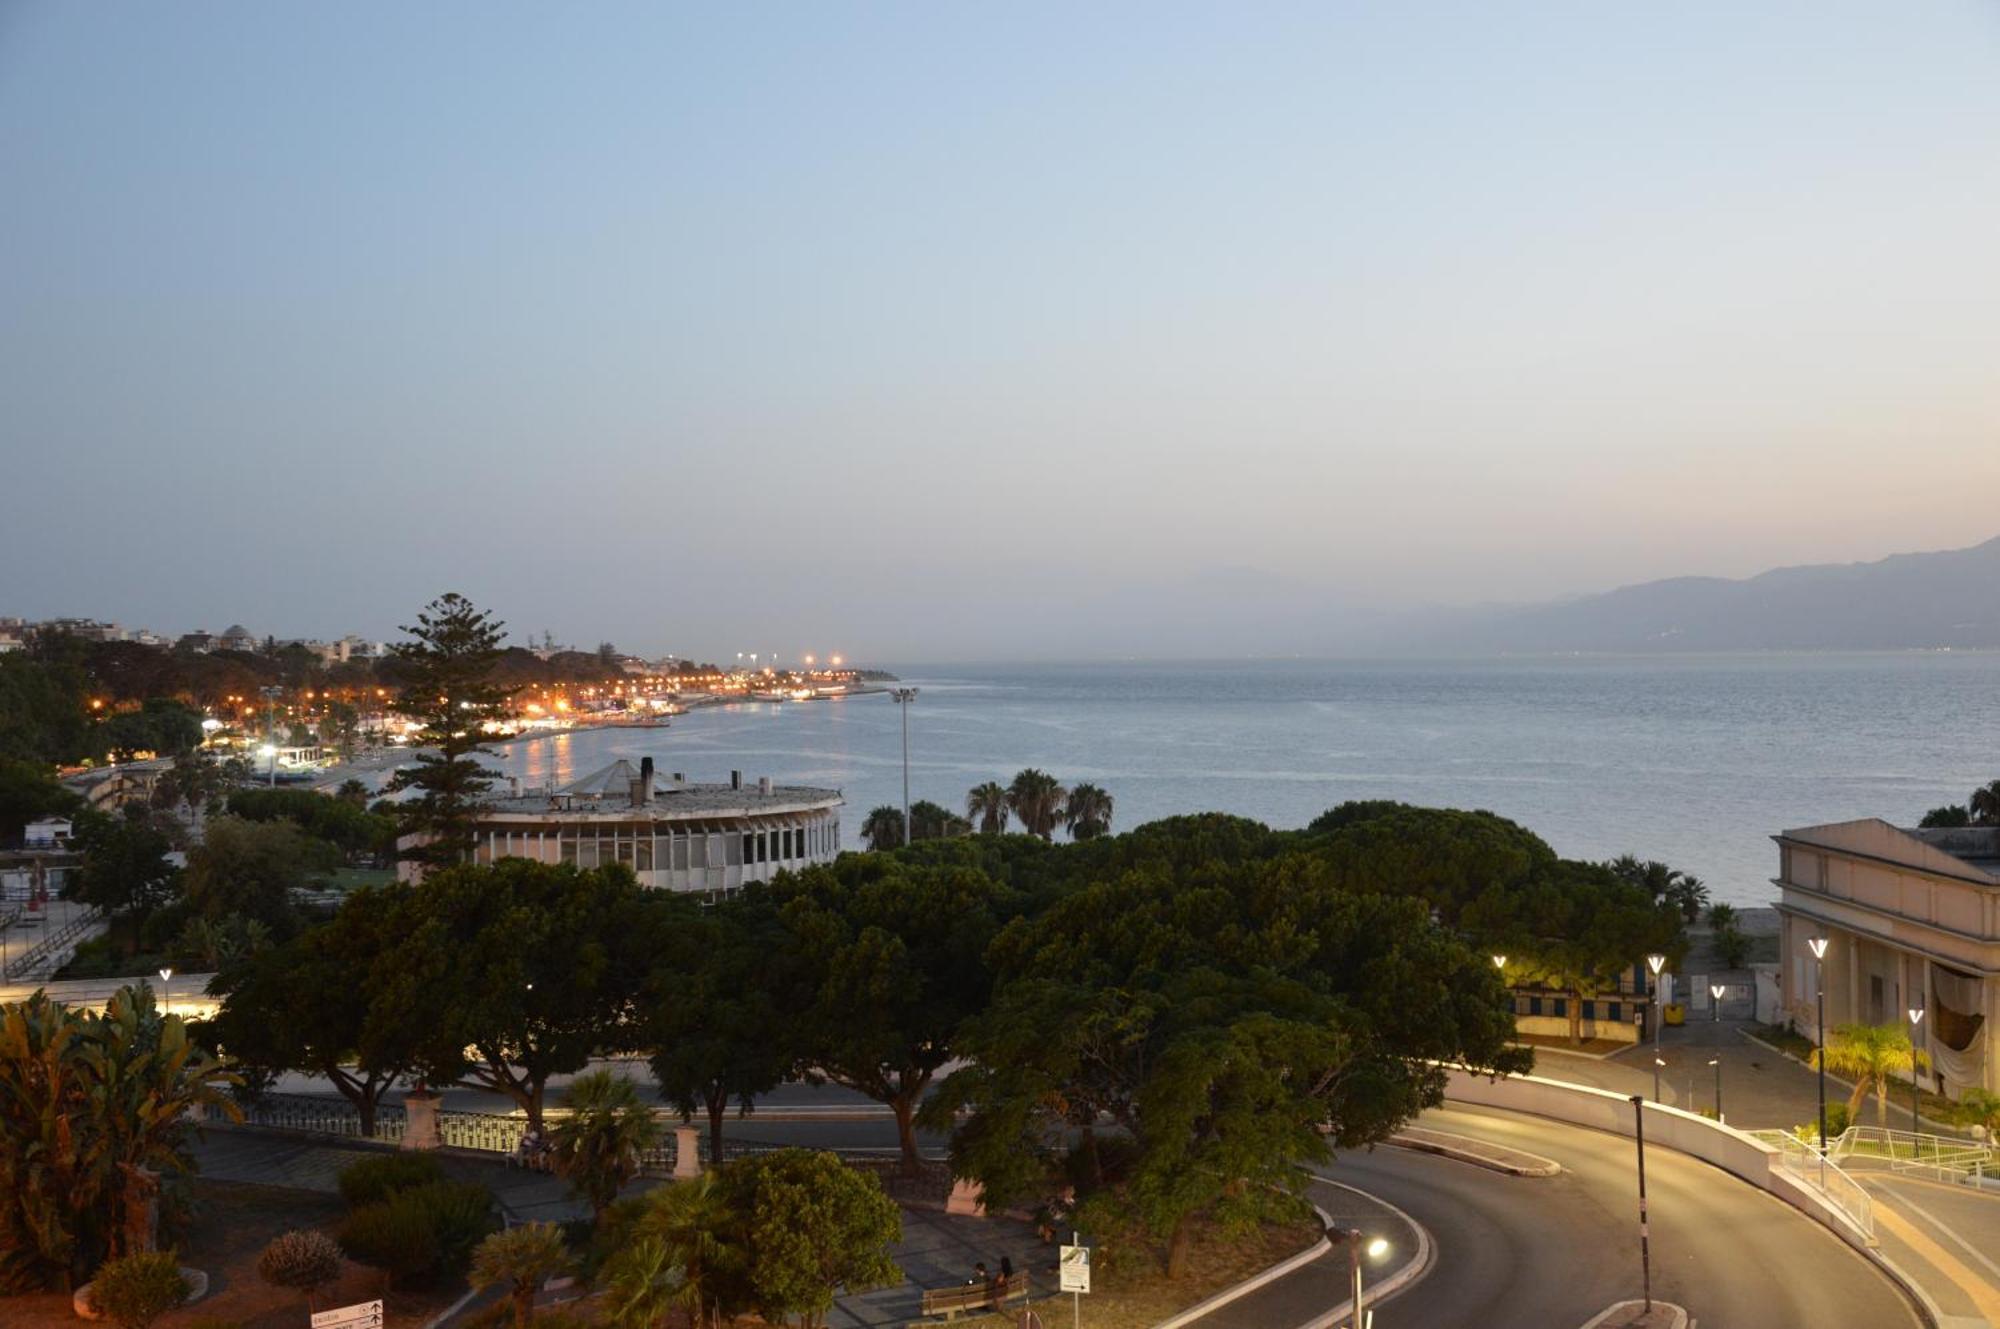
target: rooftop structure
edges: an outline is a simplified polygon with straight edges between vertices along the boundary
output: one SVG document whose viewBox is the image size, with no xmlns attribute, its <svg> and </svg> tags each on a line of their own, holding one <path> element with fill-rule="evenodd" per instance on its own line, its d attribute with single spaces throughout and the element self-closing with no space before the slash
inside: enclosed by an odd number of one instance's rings
<svg viewBox="0 0 2000 1329">
<path fill-rule="evenodd" d="M 691 784 L 679 775 L 658 782 L 651 757 L 636 766 L 622 759 L 560 788 L 523 791 L 515 781 L 480 814 L 473 861 L 486 864 L 508 856 L 593 867 L 618 861 L 632 868 L 643 886 L 715 894 L 838 855 L 840 791 L 806 786 L 779 786 L 765 778 L 747 786 L 736 772 L 728 784 Z M 415 864 L 403 865 L 405 879 L 416 876 Z"/>
</svg>

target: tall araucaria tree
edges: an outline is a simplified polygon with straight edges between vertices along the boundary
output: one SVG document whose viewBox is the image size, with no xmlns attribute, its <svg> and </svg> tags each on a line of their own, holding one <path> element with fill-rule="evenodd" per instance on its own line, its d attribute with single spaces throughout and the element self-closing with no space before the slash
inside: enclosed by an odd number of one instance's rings
<svg viewBox="0 0 2000 1329">
<path fill-rule="evenodd" d="M 390 787 L 395 790 L 415 789 L 418 796 L 399 805 L 402 834 L 415 838 L 402 855 L 433 869 L 469 860 L 474 844 L 474 826 L 493 777 L 476 758 L 487 750 L 482 744 L 482 724 L 499 714 L 513 690 L 494 682 L 493 673 L 504 637 L 504 624 L 456 593 L 446 593 L 421 611 L 416 625 L 402 628 L 413 640 L 393 645 L 401 689 L 392 707 L 421 725 L 417 740 L 423 747 L 414 766 L 398 773 Z"/>
</svg>

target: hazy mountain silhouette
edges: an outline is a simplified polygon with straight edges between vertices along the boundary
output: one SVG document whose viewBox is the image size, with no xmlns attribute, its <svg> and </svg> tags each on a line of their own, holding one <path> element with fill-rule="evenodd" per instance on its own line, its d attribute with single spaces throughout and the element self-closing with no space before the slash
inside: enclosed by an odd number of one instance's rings
<svg viewBox="0 0 2000 1329">
<path fill-rule="evenodd" d="M 1661 652 L 2000 647 L 2000 537 L 1967 549 L 1896 555 L 1868 563 L 1810 565 L 1777 569 L 1746 579 L 1683 577 L 1644 583 L 1552 604 L 1452 613 L 1409 640 L 1413 648 L 1454 653 Z"/>
</svg>

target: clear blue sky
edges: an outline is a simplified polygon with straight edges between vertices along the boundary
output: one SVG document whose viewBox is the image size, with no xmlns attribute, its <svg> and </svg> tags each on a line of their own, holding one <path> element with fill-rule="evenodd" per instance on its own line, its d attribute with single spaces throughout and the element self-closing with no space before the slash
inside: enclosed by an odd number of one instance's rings
<svg viewBox="0 0 2000 1329">
<path fill-rule="evenodd" d="M 1308 616 L 1350 604 L 1535 598 L 1643 579 L 1970 544 L 2000 532 L 2000 9 L 1989 3 L 1030 5 L 0 4 L 0 613 L 88 613 L 169 630 L 241 622 L 281 634 L 387 633 L 437 590 L 462 589 L 525 630 L 713 655 L 748 649 L 910 656 L 1080 654 L 1106 597 L 1180 616 L 1277 587 Z"/>
</svg>

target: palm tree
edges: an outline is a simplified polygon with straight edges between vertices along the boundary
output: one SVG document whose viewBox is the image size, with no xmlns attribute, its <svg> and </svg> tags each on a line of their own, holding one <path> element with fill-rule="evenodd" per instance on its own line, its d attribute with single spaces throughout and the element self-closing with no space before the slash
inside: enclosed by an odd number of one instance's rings
<svg viewBox="0 0 2000 1329">
<path fill-rule="evenodd" d="M 1739 920 L 1737 908 L 1726 903 L 1720 902 L 1710 906 L 1707 912 L 1707 920 L 1711 929 L 1718 930 L 1735 926 Z"/>
<path fill-rule="evenodd" d="M 532 1321 L 534 1296 L 545 1281 L 569 1272 L 573 1265 L 559 1226 L 549 1222 L 531 1222 L 488 1235 L 473 1252 L 468 1278 L 472 1287 L 506 1286 L 513 1304 L 515 1329 L 524 1329 Z"/>
<path fill-rule="evenodd" d="M 1984 1127 L 1990 1135 L 2000 1131 L 2000 1095 L 1981 1088 L 1967 1088 L 1961 1091 L 1956 1107 L 1956 1120 L 1965 1125 Z"/>
<path fill-rule="evenodd" d="M 1848 1104 L 1850 1119 L 1857 1113 L 1861 1102 L 1872 1087 L 1876 1095 L 1878 1124 L 1886 1128 L 1888 1083 L 1892 1075 L 1928 1067 L 1928 1056 L 1913 1048 L 1907 1031 L 1897 1024 L 1878 1026 L 1852 1024 L 1836 1026 L 1826 1047 L 1813 1053 L 1811 1064 L 1817 1067 L 1823 1054 L 1827 1070 L 1856 1079 L 1855 1087 Z"/>
<path fill-rule="evenodd" d="M 1109 832 L 1113 810 L 1113 799 L 1109 793 L 1095 784 L 1080 782 L 1069 791 L 1064 816 L 1065 822 L 1073 839 L 1079 840 L 1091 839 Z"/>
<path fill-rule="evenodd" d="M 665 1243 L 656 1237 L 644 1237 L 620 1247 L 604 1264 L 601 1279 L 605 1294 L 605 1308 L 612 1324 L 619 1329 L 658 1329 L 672 1311 L 685 1307 L 698 1314 L 700 1307 L 694 1306 L 685 1272 L 673 1261 Z"/>
<path fill-rule="evenodd" d="M 1968 802 L 1971 824 L 1977 826 L 2000 826 L 2000 780 L 1996 780 L 1972 792 Z"/>
<path fill-rule="evenodd" d="M 575 1078 L 562 1100 L 571 1113 L 552 1130 L 553 1160 L 556 1169 L 592 1207 L 594 1217 L 600 1221 L 622 1187 L 640 1172 L 643 1152 L 658 1142 L 662 1129 L 632 1081 L 602 1069 Z"/>
<path fill-rule="evenodd" d="M 951 838 L 970 833 L 971 824 L 937 803 L 921 799 L 911 806 L 911 839 L 917 840 Z"/>
<path fill-rule="evenodd" d="M 875 808 L 867 816 L 860 827 L 862 837 L 871 851 L 884 852 L 901 847 L 904 842 L 904 819 L 900 809 L 886 804 Z"/>
<path fill-rule="evenodd" d="M 653 1281 L 666 1266 L 679 1270 L 681 1304 L 690 1310 L 696 1323 L 721 1324 L 724 1310 L 718 1293 L 728 1269 L 741 1258 L 724 1237 L 734 1216 L 713 1171 L 652 1190 L 646 1197 L 647 1207 L 634 1224 L 634 1247 L 651 1241 L 660 1245 L 659 1257 L 628 1257 L 642 1269 L 627 1275 L 636 1281 Z"/>
<path fill-rule="evenodd" d="M 1052 839 L 1054 830 L 1061 820 L 1067 792 L 1052 775 L 1035 768 L 1027 768 L 1015 776 L 1008 789 L 1009 806 L 1026 831 L 1047 840 Z"/>
<path fill-rule="evenodd" d="M 1667 891 L 1668 896 L 1677 906 L 1688 924 L 1693 924 L 1699 916 L 1702 906 L 1708 902 L 1708 889 L 1698 877 L 1688 874 L 1676 874 L 1677 879 L 1672 882 Z"/>
<path fill-rule="evenodd" d="M 977 821 L 982 834 L 997 834 L 1006 832 L 1010 811 L 1008 790 L 995 781 L 988 781 L 969 790 L 966 801 L 966 816 Z"/>
</svg>

